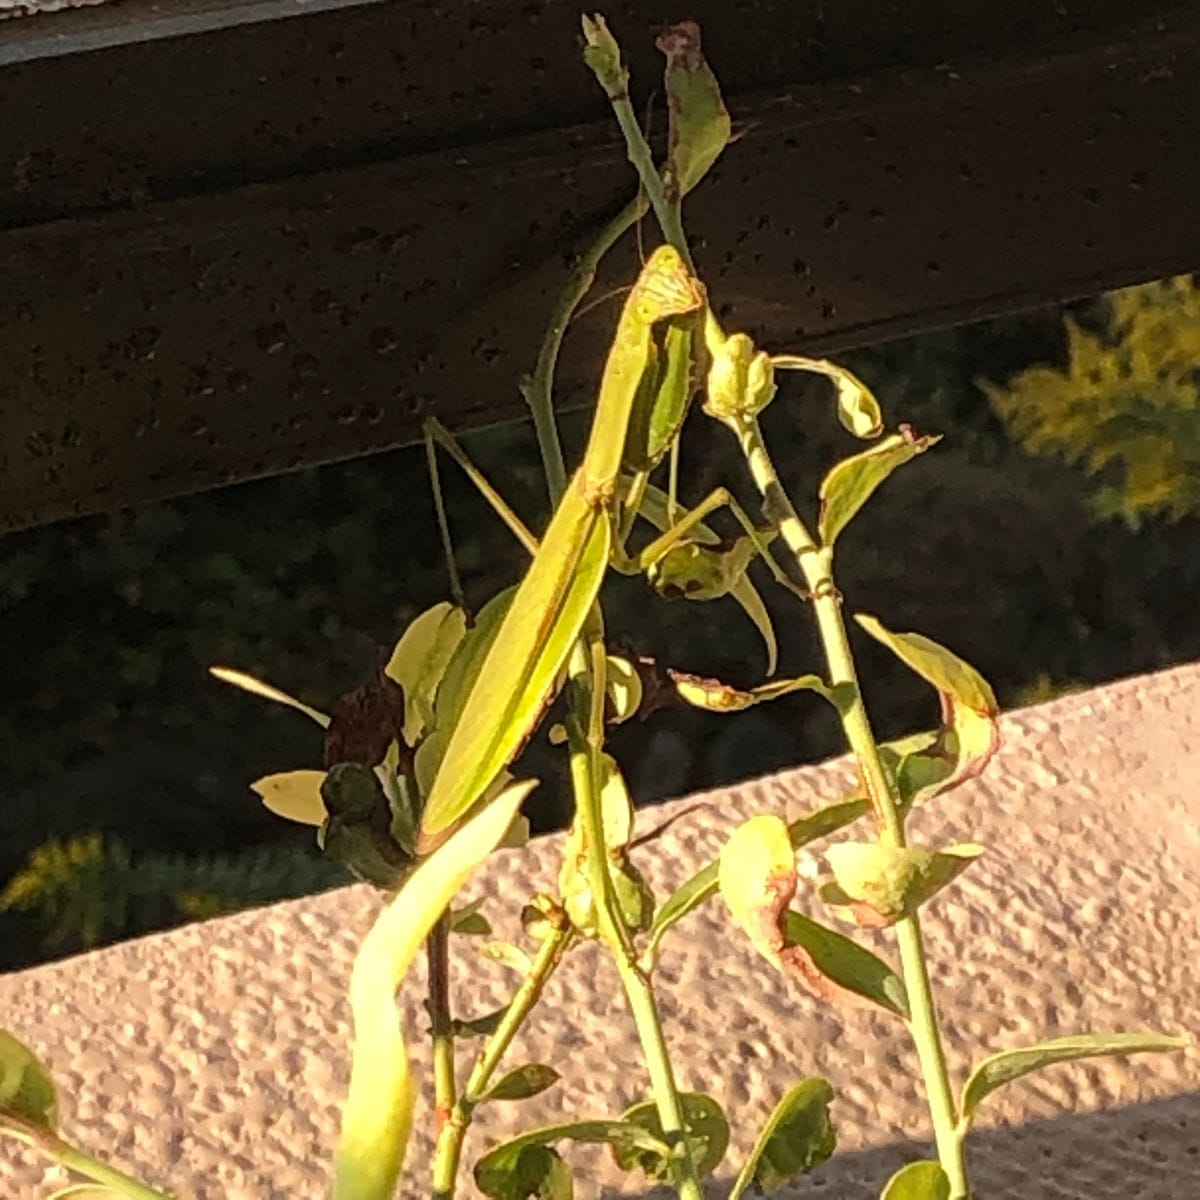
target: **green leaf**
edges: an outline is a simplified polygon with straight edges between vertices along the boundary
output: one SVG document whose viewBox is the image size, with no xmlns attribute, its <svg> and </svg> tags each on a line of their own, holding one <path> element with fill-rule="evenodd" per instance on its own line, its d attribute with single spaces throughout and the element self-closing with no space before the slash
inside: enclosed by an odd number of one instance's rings
<svg viewBox="0 0 1200 1200">
<path fill-rule="evenodd" d="M 780 965 L 779 954 L 785 941 L 779 919 L 795 894 L 797 881 L 795 855 L 785 822 L 776 815 L 764 814 L 749 819 L 734 829 L 721 851 L 718 870 L 719 889 L 735 921 L 747 935 L 755 949 L 775 965 Z"/>
<path fill-rule="evenodd" d="M 703 1178 L 711 1174 L 723 1159 L 729 1145 L 730 1129 L 720 1105 L 710 1096 L 697 1093 L 680 1093 L 687 1145 L 699 1177 Z M 655 1102 L 646 1100 L 630 1107 L 622 1116 L 622 1120 L 644 1128 L 661 1146 L 625 1146 L 614 1142 L 613 1152 L 618 1164 L 627 1171 L 638 1166 L 649 1179 L 663 1183 L 670 1181 L 672 1176 L 669 1153 L 661 1143 L 664 1135 Z"/>
<path fill-rule="evenodd" d="M 453 655 L 466 633 L 466 615 L 462 610 L 447 602 L 442 602 L 423 612 L 410 623 L 397 643 L 384 672 L 404 689 L 405 701 L 404 740 L 413 748 L 434 722 L 434 704 L 437 691 Z"/>
<path fill-rule="evenodd" d="M 658 911 L 651 926 L 648 952 L 653 958 L 667 931 L 676 923 L 718 892 L 719 860 L 705 866 L 674 891 Z M 864 799 L 851 798 L 794 821 L 788 827 L 789 838 L 794 850 L 847 826 L 868 812 L 870 807 Z"/>
<path fill-rule="evenodd" d="M 665 1156 L 669 1155 L 669 1149 L 640 1125 L 625 1121 L 594 1120 L 563 1123 L 532 1130 L 494 1148 L 478 1160 L 473 1171 L 475 1181 L 481 1192 L 494 1200 L 524 1200 L 530 1196 L 566 1196 L 569 1192 L 541 1192 L 520 1189 L 532 1185 L 541 1186 L 549 1171 L 548 1160 L 538 1154 L 526 1158 L 526 1152 L 532 1148 L 548 1147 L 561 1140 L 589 1143 L 605 1143 L 629 1152 L 639 1149 Z M 562 1187 L 560 1174 L 551 1178 L 555 1186 Z"/>
<path fill-rule="evenodd" d="M 510 1155 L 497 1155 L 493 1151 L 485 1168 L 483 1159 L 475 1168 L 476 1181 L 483 1194 L 496 1200 L 572 1200 L 574 1194 L 571 1168 L 554 1149 L 538 1144 L 519 1145 Z"/>
<path fill-rule="evenodd" d="M 818 528 L 820 540 L 827 546 L 832 546 L 840 534 L 880 485 L 898 468 L 941 440 L 936 436 L 916 437 L 899 433 L 888 437 L 864 451 L 836 464 L 823 480 L 820 491 L 821 505 Z"/>
<path fill-rule="evenodd" d="M 472 936 L 485 936 L 491 933 L 490 923 L 479 911 L 486 899 L 481 897 L 467 905 L 451 911 L 449 918 L 449 927 L 451 932 Z"/>
<path fill-rule="evenodd" d="M 951 1192 L 949 1179 L 939 1162 L 927 1160 L 909 1163 L 891 1177 L 881 1194 L 881 1200 L 950 1200 Z"/>
<path fill-rule="evenodd" d="M 265 807 L 276 815 L 298 823 L 319 827 L 329 818 L 320 790 L 325 778 L 325 771 L 304 769 L 268 775 L 253 782 L 249 787 L 261 797 Z"/>
<path fill-rule="evenodd" d="M 801 371 L 823 375 L 834 384 L 838 418 L 846 430 L 860 439 L 875 438 L 883 429 L 883 416 L 878 402 L 868 387 L 849 370 L 829 360 L 786 354 L 771 356 L 772 368 Z M 901 426 L 901 436 L 911 436 L 906 426 Z"/>
<path fill-rule="evenodd" d="M 969 1128 L 982 1101 L 995 1090 L 1023 1076 L 1046 1067 L 1078 1059 L 1185 1049 L 1193 1045 L 1191 1037 L 1150 1033 L 1121 1033 L 1117 1032 L 1067 1036 L 1042 1042 L 1030 1047 L 1000 1052 L 985 1059 L 976 1067 L 964 1086 L 960 1105 L 961 1119 L 964 1129 Z"/>
<path fill-rule="evenodd" d="M 553 1086 L 561 1077 L 555 1069 L 545 1064 L 531 1063 L 519 1067 L 508 1072 L 485 1092 L 482 1099 L 489 1100 L 520 1100 L 533 1097 Z"/>
<path fill-rule="evenodd" d="M 24 1125 L 31 1125 L 48 1132 L 55 1132 L 58 1118 L 58 1106 L 56 1090 L 49 1072 L 32 1050 L 6 1031 L 0 1029 L 0 1127 L 8 1127 L 9 1119 Z"/>
<path fill-rule="evenodd" d="M 790 909 L 782 918 L 786 942 L 781 957 L 786 971 L 802 980 L 819 998 L 828 1002 L 847 1001 L 856 1004 L 866 1002 L 908 1021 L 910 1015 L 906 991 L 902 980 L 885 962 L 860 944 Z"/>
<path fill-rule="evenodd" d="M 830 1120 L 829 1106 L 834 1097 L 833 1088 L 823 1079 L 812 1076 L 794 1085 L 774 1107 L 729 1195 L 729 1200 L 739 1200 L 751 1183 L 765 1194 L 774 1191 L 797 1175 L 811 1171 L 829 1159 L 836 1146 L 836 1132 Z"/>
<path fill-rule="evenodd" d="M 494 1033 L 508 1012 L 509 1004 L 476 1018 L 454 1020 L 454 1033 L 459 1036 L 489 1036 Z"/>
<path fill-rule="evenodd" d="M 973 843 L 951 846 L 935 853 L 916 846 L 898 847 L 881 843 L 843 842 L 828 847 L 825 856 L 831 867 L 836 882 L 821 889 L 822 899 L 831 906 L 849 909 L 853 919 L 862 926 L 878 928 L 890 925 L 912 913 L 950 883 L 983 852 L 983 847 Z"/>
<path fill-rule="evenodd" d="M 520 751 L 541 718 L 560 681 L 561 671 L 592 607 L 608 564 L 613 532 L 609 518 L 579 486 L 572 485 L 563 496 L 543 540 L 466 697 L 459 719 L 453 728 L 424 807 L 416 848 L 421 854 L 433 849 L 480 801 L 489 787 Z"/>
<path fill-rule="evenodd" d="M 802 690 L 812 691 L 821 696 L 840 711 L 844 707 L 848 685 L 829 686 L 818 676 L 811 674 L 789 679 L 773 680 L 749 689 L 740 689 L 716 679 L 685 673 L 668 668 L 667 673 L 682 700 L 695 707 L 714 712 L 736 712 Z"/>
<path fill-rule="evenodd" d="M 427 860 L 419 865 L 378 917 L 361 944 L 351 974 L 350 1001 L 354 1027 L 350 1087 L 343 1111 L 341 1138 L 337 1153 L 333 1200 L 387 1200 L 393 1195 L 411 1131 L 414 1097 L 405 1044 L 396 1011 L 395 996 L 429 932 L 480 863 L 497 846 L 536 780 L 514 784 L 455 832 Z"/>
<path fill-rule="evenodd" d="M 700 31 L 695 22 L 687 21 L 666 27 L 655 44 L 666 57 L 665 84 L 669 114 L 669 142 L 668 167 L 663 181 L 678 189 L 678 195 L 686 194 L 700 181 L 730 140 L 731 128 L 730 116 L 723 102 L 718 84 L 701 51 Z"/>
<path fill-rule="evenodd" d="M 767 676 L 773 675 L 777 665 L 777 641 L 768 611 L 757 589 L 747 574 L 742 574 L 730 588 L 728 595 L 742 607 L 762 637 L 767 651 Z M 649 483 L 644 490 L 638 512 L 640 516 L 661 531 L 665 531 L 673 525 L 667 493 Z M 711 527 L 701 522 L 691 529 L 690 536 L 693 540 L 708 545 L 719 545 L 722 539 Z M 629 482 L 628 478 L 623 478 L 622 485 L 627 491 Z"/>
<path fill-rule="evenodd" d="M 215 678 L 250 693 L 297 710 L 307 716 L 324 729 L 331 724 L 331 717 L 307 705 L 286 693 L 250 675 L 235 669 L 211 665 L 208 672 Z"/>
</svg>

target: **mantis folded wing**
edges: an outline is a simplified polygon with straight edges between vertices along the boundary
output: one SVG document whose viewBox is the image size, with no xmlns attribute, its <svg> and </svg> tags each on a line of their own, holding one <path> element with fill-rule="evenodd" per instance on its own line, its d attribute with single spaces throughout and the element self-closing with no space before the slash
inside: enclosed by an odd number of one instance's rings
<svg viewBox="0 0 1200 1200">
<path fill-rule="evenodd" d="M 650 257 L 625 302 L 604 370 L 595 418 L 582 462 L 572 478 L 467 697 L 426 801 L 417 840 L 418 853 L 430 853 L 478 802 L 495 777 L 511 761 L 535 727 L 594 604 L 614 546 L 618 486 L 631 424 L 648 368 L 656 362 L 655 326 L 671 321 L 696 328 L 705 308 L 705 290 L 673 248 L 663 245 Z"/>
</svg>

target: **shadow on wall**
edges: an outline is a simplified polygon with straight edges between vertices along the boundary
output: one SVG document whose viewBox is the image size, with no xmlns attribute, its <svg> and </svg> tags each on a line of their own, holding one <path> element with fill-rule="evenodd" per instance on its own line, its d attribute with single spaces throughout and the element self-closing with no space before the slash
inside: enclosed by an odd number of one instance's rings
<svg viewBox="0 0 1200 1200">
<path fill-rule="evenodd" d="M 1035 1121 L 1013 1127 L 976 1128 L 969 1139 L 969 1158 L 973 1187 L 980 1200 L 1187 1200 L 1200 1195 L 1200 1091 L 1174 1098 L 1086 1114 Z M 862 1200 L 877 1196 L 888 1178 L 907 1162 L 933 1155 L 932 1147 L 906 1141 L 857 1152 L 838 1151 L 824 1168 L 773 1193 L 782 1199 L 820 1197 L 824 1200 Z M 648 1200 L 666 1200 L 673 1192 L 659 1188 L 642 1194 Z M 732 1178 L 723 1178 L 710 1195 L 725 1195 Z M 628 1191 L 604 1190 L 604 1197 L 630 1196 Z"/>
</svg>

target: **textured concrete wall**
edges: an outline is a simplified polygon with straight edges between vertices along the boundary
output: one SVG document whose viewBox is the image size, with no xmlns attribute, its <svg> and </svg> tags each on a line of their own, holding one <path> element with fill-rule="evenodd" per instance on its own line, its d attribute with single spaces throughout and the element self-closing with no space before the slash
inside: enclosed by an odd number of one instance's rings
<svg viewBox="0 0 1200 1200">
<path fill-rule="evenodd" d="M 927 924 L 955 1075 L 983 1052 L 1092 1027 L 1198 1031 L 1200 1012 L 1200 666 L 1191 666 L 1068 698 L 1004 719 L 1004 748 L 986 775 L 913 823 L 928 841 L 980 840 L 991 852 L 929 909 Z M 43 1053 L 66 1088 L 66 1125 L 76 1141 L 196 1200 L 273 1200 L 322 1196 L 346 1077 L 347 1010 L 342 997 L 354 946 L 379 903 L 367 888 L 351 889 L 216 921 L 0 979 L 0 1021 Z M 659 976 L 668 1032 L 685 1086 L 712 1091 L 743 1126 L 721 1178 L 727 1181 L 773 1099 L 798 1076 L 820 1071 L 835 1084 L 842 1153 L 793 1196 L 870 1197 L 927 1133 L 909 1045 L 898 1023 L 859 1012 L 825 1012 L 752 955 L 714 902 L 682 924 L 662 957 Z M 984 1109 L 972 1154 L 979 1197 L 1186 1200 L 1200 1196 L 1200 1062 L 1193 1053 L 1062 1067 L 1007 1089 Z M 512 1128 L 569 1114 L 609 1115 L 640 1095 L 639 1060 L 611 967 L 589 946 L 567 961 L 512 1059 L 552 1060 L 572 1078 L 533 1102 L 486 1109 L 468 1147 L 475 1153 Z M 667 889 L 718 852 L 723 830 L 756 811 L 800 814 L 839 795 L 849 776 L 841 761 L 786 773 L 706 797 L 711 810 L 683 819 L 642 855 L 655 886 Z M 494 858 L 474 892 L 517 900 L 553 879 L 556 841 Z M 486 1013 L 508 996 L 504 971 L 459 958 L 453 971 L 464 1011 Z M 43 1196 L 60 1176 L 6 1144 L 0 1148 L 0 1197 Z M 599 1152 L 582 1152 L 580 1196 L 636 1194 Z M 418 1170 L 429 1151 L 426 1108 L 408 1162 Z M 412 1028 L 424 1026 L 415 980 L 403 1000 Z M 427 1194 L 422 1176 L 403 1195 Z"/>
</svg>

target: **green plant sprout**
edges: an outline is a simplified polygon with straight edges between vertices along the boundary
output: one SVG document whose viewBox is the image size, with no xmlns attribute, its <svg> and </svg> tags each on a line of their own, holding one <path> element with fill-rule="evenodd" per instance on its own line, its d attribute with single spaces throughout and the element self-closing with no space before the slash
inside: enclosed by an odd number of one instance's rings
<svg viewBox="0 0 1200 1200">
<path fill-rule="evenodd" d="M 436 1146 L 426 1170 L 430 1195 L 447 1200 L 462 1186 L 464 1136 L 481 1106 L 534 1097 L 562 1080 L 549 1063 L 502 1064 L 549 980 L 584 940 L 598 940 L 612 955 L 644 1054 L 648 1093 L 621 1112 L 531 1129 L 488 1150 L 472 1167 L 474 1185 L 492 1200 L 569 1199 L 575 1185 L 563 1148 L 575 1142 L 607 1144 L 616 1163 L 693 1200 L 727 1158 L 731 1124 L 714 1096 L 679 1089 L 654 986 L 658 952 L 676 925 L 717 893 L 758 954 L 828 1004 L 851 1000 L 904 1023 L 913 1038 L 930 1112 L 937 1158 L 910 1163 L 881 1185 L 881 1200 L 963 1200 L 971 1194 L 963 1146 L 982 1102 L 998 1088 L 1040 1068 L 1081 1058 L 1188 1047 L 1187 1036 L 1116 1032 L 1064 1037 L 983 1057 L 956 1093 L 948 1072 L 921 928 L 921 912 L 985 851 L 980 845 L 920 846 L 907 836 L 909 814 L 981 773 L 998 747 L 998 709 L 990 686 L 970 664 L 922 634 L 893 631 L 872 615 L 855 614 L 856 624 L 937 691 L 943 716 L 939 728 L 880 744 L 863 701 L 834 570 L 837 538 L 890 476 L 938 443 L 904 425 L 887 432 L 878 402 L 855 376 L 827 361 L 761 351 L 746 334 L 721 329 L 684 237 L 682 198 L 698 184 L 731 138 L 730 120 L 692 23 L 671 26 L 661 37 L 669 111 L 667 156 L 658 164 L 634 117 L 621 50 L 601 17 L 584 17 L 585 61 L 608 96 L 638 177 L 638 195 L 580 252 L 523 392 L 532 410 L 555 512 L 539 540 L 523 525 L 440 425 L 428 426 L 428 454 L 454 597 L 414 619 L 380 672 L 325 713 L 241 671 L 213 667 L 215 678 L 301 712 L 322 730 L 322 764 L 264 776 L 251 785 L 272 812 L 315 828 L 322 851 L 388 895 L 351 970 L 352 1067 L 332 1185 L 333 1200 L 387 1200 L 404 1170 L 416 1091 L 394 999 L 423 944 L 427 955 Z M 743 709 L 803 689 L 836 711 L 858 770 L 852 794 L 792 821 L 761 812 L 728 833 L 720 856 L 663 898 L 655 897 L 633 859 L 643 836 L 619 765 L 607 748 L 607 728 L 660 702 L 664 688 L 676 701 L 719 712 Z M 477 904 L 453 908 L 458 892 L 493 848 L 527 836 L 519 806 L 538 781 L 514 779 L 521 751 L 561 693 L 561 713 L 548 732 L 568 753 L 576 814 L 564 842 L 556 893 L 531 896 L 520 914 L 529 947 L 494 940 L 485 947 L 521 977 L 508 1003 L 493 1014 L 460 1015 L 448 982 L 451 939 L 491 936 L 491 924 Z M 769 659 L 765 682 L 745 688 L 632 660 L 607 646 L 600 592 L 608 568 L 647 573 L 657 590 L 702 601 L 732 596 L 761 632 Z M 570 478 L 563 465 L 552 399 L 559 345 L 606 252 L 644 211 L 652 211 L 666 242 L 650 253 L 618 316 L 585 452 Z M 757 418 L 775 396 L 778 370 L 817 373 L 831 381 L 840 423 L 869 444 L 824 475 L 815 530 L 802 521 L 772 464 Z M 449 531 L 437 490 L 437 446 L 465 469 L 532 557 L 522 581 L 468 614 L 454 568 Z M 48 1071 L 25 1045 L 0 1035 L 0 1126 L 93 1182 L 58 1194 L 84 1200 L 165 1196 L 70 1145 L 58 1133 L 57 1100 Z M 835 1150 L 831 1085 L 815 1075 L 790 1086 L 757 1133 L 726 1194 L 768 1191 L 823 1164 Z M 695 394 L 704 412 L 733 432 L 763 503 L 760 526 L 721 487 L 688 511 L 677 502 L 675 453 Z M 757 560 L 815 617 L 825 657 L 823 672 L 775 679 L 775 633 L 748 571 Z M 808 900 L 849 926 L 895 930 L 899 970 L 848 935 L 793 907 L 800 886 L 796 850 L 870 817 L 858 839 L 826 848 L 827 873 Z M 727 507 L 743 532 L 725 544 L 707 519 Z M 456 1068 L 455 1045 L 466 1038 L 482 1043 L 464 1079 Z M 656 530 L 647 545 L 631 550 L 639 517 Z M 667 489 L 650 478 L 671 457 Z"/>
</svg>

